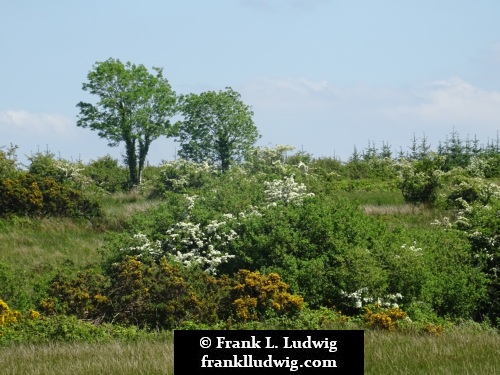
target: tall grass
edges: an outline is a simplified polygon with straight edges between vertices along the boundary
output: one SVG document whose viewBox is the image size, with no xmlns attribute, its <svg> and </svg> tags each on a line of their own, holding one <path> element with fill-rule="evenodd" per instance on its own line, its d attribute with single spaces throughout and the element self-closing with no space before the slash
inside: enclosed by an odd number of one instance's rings
<svg viewBox="0 0 500 375">
<path fill-rule="evenodd" d="M 103 375 L 130 375 L 145 374 L 149 375 L 160 374 L 173 374 L 174 359 L 173 354 L 173 341 L 167 342 L 153 340 L 135 342 L 127 342 L 117 341 L 101 344 L 79 343 L 56 343 L 33 345 L 21 345 L 0 349 L 1 373 L 5 375 L 11 374 L 27 375 L 31 374 L 44 375 Z"/>
<path fill-rule="evenodd" d="M 14 309 L 33 307 L 37 297 L 37 290 L 42 290 L 44 284 L 58 272 L 69 274 L 90 267 L 98 266 L 100 260 L 99 249 L 104 242 L 105 233 L 101 231 L 96 231 L 90 222 L 83 220 L 64 219 L 60 218 L 40 219 L 17 218 L 0 222 L 0 265 L 7 268 L 11 285 L 16 285 L 16 296 L 0 296 L 8 301 Z M 6 288 L 1 285 L 0 285 L 0 291 Z"/>
<path fill-rule="evenodd" d="M 423 335 L 369 331 L 365 331 L 365 374 L 376 375 L 397 374 L 414 375 L 441 375 L 450 374 L 491 375 L 500 374 L 500 334 L 493 332 L 478 332 L 457 330 L 438 337 L 427 335 Z"/>
<path fill-rule="evenodd" d="M 425 334 L 379 331 L 371 330 L 365 332 L 364 356 L 365 374 L 374 375 L 401 374 L 410 375 L 441 375 L 450 374 L 493 375 L 500 374 L 500 334 L 492 330 L 477 330 L 470 328 L 454 329 L 439 336 Z M 33 345 L 23 344 L 0 349 L 1 374 L 34 374 L 45 375 L 70 374 L 75 375 L 82 374 L 173 374 L 174 358 L 174 344 L 171 338 L 167 340 L 146 339 L 133 342 L 116 341 L 98 344 L 80 343 L 56 343 Z"/>
</svg>

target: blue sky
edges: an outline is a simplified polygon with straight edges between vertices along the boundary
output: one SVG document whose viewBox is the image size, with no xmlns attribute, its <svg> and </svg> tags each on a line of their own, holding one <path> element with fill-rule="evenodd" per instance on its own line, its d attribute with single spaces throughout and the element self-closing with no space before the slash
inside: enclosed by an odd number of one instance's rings
<svg viewBox="0 0 500 375">
<path fill-rule="evenodd" d="M 417 138 L 426 136 L 434 148 L 454 130 L 463 138 L 476 136 L 484 143 L 497 137 L 500 125 L 500 0 L 414 0 L 185 0 L 181 1 L 129 0 L 46 1 L 22 0 L 8 2 L 0 0 L 0 47 L 1 54 L 0 85 L 0 146 L 19 145 L 18 157 L 47 149 L 62 158 L 87 161 L 108 154 L 120 159 L 124 147 L 112 148 L 92 130 L 76 128 L 77 102 L 96 100 L 82 90 L 82 84 L 95 62 L 112 58 L 152 67 L 161 67 L 172 88 L 179 94 L 225 89 L 228 85 L 240 93 L 244 102 L 253 108 L 255 123 L 262 135 L 257 145 L 270 147 L 280 144 L 292 145 L 319 157 L 338 157 L 346 161 L 355 147 L 362 151 L 372 141 L 379 147 L 386 142 L 396 150 L 410 146 L 414 133 Z M 172 139 L 158 139 L 153 143 L 148 159 L 153 164 L 172 159 L 178 146 Z"/>
</svg>

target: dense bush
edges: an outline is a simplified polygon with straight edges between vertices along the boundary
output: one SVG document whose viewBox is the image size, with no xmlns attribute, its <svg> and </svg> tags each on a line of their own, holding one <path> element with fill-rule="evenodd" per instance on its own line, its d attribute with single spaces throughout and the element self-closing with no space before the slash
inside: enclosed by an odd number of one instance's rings
<svg viewBox="0 0 500 375">
<path fill-rule="evenodd" d="M 279 275 L 275 273 L 271 273 L 268 275 L 263 275 L 258 272 L 251 272 L 248 270 L 240 270 L 235 277 L 236 281 L 235 285 L 231 288 L 230 297 L 235 318 L 245 322 L 251 320 L 263 320 L 267 317 L 274 316 L 294 316 L 303 306 L 303 298 L 299 296 L 293 295 L 288 292 L 288 285 L 282 281 Z"/>
<path fill-rule="evenodd" d="M 115 265 L 104 276 L 91 272 L 81 272 L 75 277 L 57 275 L 52 281 L 48 290 L 48 296 L 40 301 L 40 310 L 47 315 L 61 314 L 74 316 L 99 322 L 114 322 L 142 327 L 171 329 L 180 326 L 189 320 L 205 324 L 212 324 L 230 319 L 237 321 L 261 320 L 270 313 L 276 316 L 293 316 L 302 306 L 302 298 L 288 292 L 288 285 L 281 281 L 278 274 L 263 275 L 246 271 L 240 271 L 235 278 L 221 277 L 216 278 L 196 268 L 186 268 L 177 264 L 172 264 L 163 259 L 158 262 L 141 261 L 134 257 L 127 257 Z"/>
<path fill-rule="evenodd" d="M 11 178 L 15 177 L 19 172 L 16 154 L 17 146 L 12 145 L 5 150 L 3 149 L 6 147 L 0 147 L 0 180 L 7 178 Z"/>
<path fill-rule="evenodd" d="M 112 193 L 123 191 L 127 187 L 128 179 L 128 173 L 126 169 L 118 164 L 118 160 L 112 158 L 112 157 L 108 155 L 91 161 L 83 169 L 82 174 L 90 178 L 95 185 L 107 192 Z"/>
<path fill-rule="evenodd" d="M 48 177 L 43 177 L 30 173 L 24 173 L 16 178 L 7 178 L 0 181 L 0 216 L 4 217 L 12 215 L 29 216 L 76 216 L 93 217 L 102 215 L 98 204 L 86 198 L 82 192 L 66 184 L 60 183 L 53 179 Z"/>
<path fill-rule="evenodd" d="M 432 154 L 415 161 L 404 159 L 399 162 L 396 166 L 399 174 L 398 186 L 399 186 L 406 202 L 411 203 L 422 203 L 431 205 L 436 201 L 438 190 L 440 187 L 443 174 L 442 168 L 445 158 Z"/>
<path fill-rule="evenodd" d="M 482 300 L 480 305 L 476 307 L 476 312 L 479 318 L 489 320 L 492 324 L 500 325 L 500 277 L 499 273 L 500 265 L 500 198 L 497 193 L 488 200 L 488 204 L 484 204 L 479 201 L 469 203 L 463 199 L 459 199 L 460 207 L 457 214 L 456 220 L 453 221 L 446 217 L 442 220 L 434 223 L 440 226 L 446 231 L 456 231 L 465 235 L 470 245 L 470 255 L 473 260 L 475 265 L 480 269 L 488 280 L 487 291 L 487 297 Z"/>
</svg>

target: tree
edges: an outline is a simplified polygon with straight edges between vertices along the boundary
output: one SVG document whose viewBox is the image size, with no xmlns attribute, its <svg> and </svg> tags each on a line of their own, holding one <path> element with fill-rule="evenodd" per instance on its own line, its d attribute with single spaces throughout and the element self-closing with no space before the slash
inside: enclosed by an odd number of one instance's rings
<svg viewBox="0 0 500 375">
<path fill-rule="evenodd" d="M 103 62 L 97 62 L 87 76 L 88 82 L 83 83 L 83 90 L 98 96 L 100 100 L 95 105 L 88 103 L 81 102 L 76 105 L 80 110 L 77 125 L 86 128 L 98 131 L 99 136 L 108 140 L 111 147 L 119 146 L 120 142 L 125 142 L 125 161 L 128 167 L 130 182 L 134 185 L 140 184 L 147 154 L 152 141 L 162 135 L 173 136 L 174 128 L 170 123 L 170 118 L 175 115 L 177 99 L 168 82 L 163 76 L 161 68 L 152 67 L 156 74 L 152 74 L 142 65 L 136 65 L 129 62 L 123 64 L 120 60 L 111 58 Z"/>
<path fill-rule="evenodd" d="M 220 163 L 221 170 L 226 171 L 234 162 L 241 161 L 259 137 L 258 131 L 252 119 L 253 113 L 250 108 L 241 101 L 240 95 L 229 87 L 224 91 L 215 92 L 211 91 L 198 94 L 190 94 L 181 98 L 180 106 L 184 119 L 179 128 L 178 139 L 181 145 L 179 155 L 184 158 L 199 162 L 207 160 Z"/>
</svg>

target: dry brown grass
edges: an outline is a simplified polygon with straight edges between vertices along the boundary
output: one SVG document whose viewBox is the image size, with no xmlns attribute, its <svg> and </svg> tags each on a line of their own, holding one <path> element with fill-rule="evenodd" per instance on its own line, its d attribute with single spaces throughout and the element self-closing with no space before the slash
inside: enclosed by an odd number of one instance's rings
<svg viewBox="0 0 500 375">
<path fill-rule="evenodd" d="M 363 205 L 363 209 L 366 214 L 373 215 L 416 215 L 421 214 L 428 209 L 423 205 L 419 205 L 406 204 L 402 205 Z"/>
</svg>

